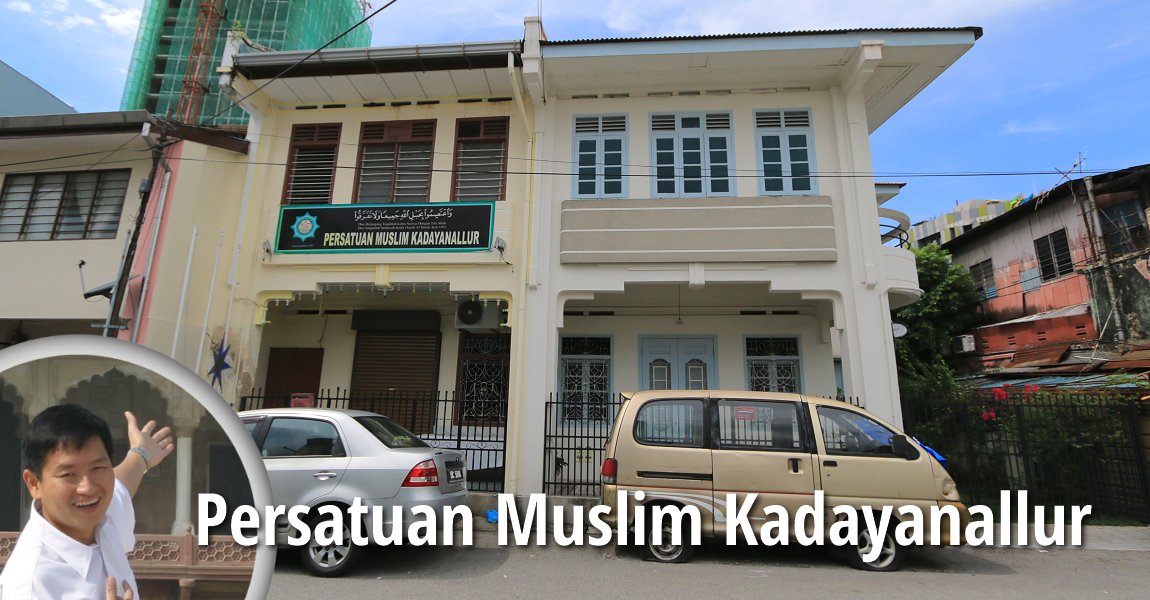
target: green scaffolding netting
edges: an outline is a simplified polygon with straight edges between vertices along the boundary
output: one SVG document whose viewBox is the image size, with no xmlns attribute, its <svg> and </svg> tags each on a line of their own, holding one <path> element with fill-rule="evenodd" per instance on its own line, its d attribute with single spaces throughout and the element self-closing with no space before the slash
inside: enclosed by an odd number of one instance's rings
<svg viewBox="0 0 1150 600">
<path fill-rule="evenodd" d="M 207 68 L 201 81 L 207 88 L 199 113 L 198 124 L 217 126 L 238 126 L 246 123 L 246 116 L 239 108 L 228 108 L 230 102 L 217 86 L 215 74 L 230 29 L 242 30 L 252 41 L 275 50 L 309 50 L 317 48 L 349 28 L 364 17 L 364 4 L 359 0 L 221 0 L 223 15 L 213 30 Z M 136 44 L 129 67 L 121 107 L 124 111 L 142 109 L 161 116 L 175 113 L 179 104 L 193 46 L 202 0 L 145 0 Z M 365 47 L 370 45 L 372 31 L 364 24 L 333 44 L 333 48 Z"/>
</svg>

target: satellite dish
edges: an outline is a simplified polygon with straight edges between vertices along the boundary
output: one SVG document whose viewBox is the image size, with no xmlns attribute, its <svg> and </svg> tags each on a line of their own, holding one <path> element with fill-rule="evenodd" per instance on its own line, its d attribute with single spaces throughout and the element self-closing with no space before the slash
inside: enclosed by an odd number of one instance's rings
<svg viewBox="0 0 1150 600">
<path fill-rule="evenodd" d="M 905 325 L 898 323 L 892 323 L 892 330 L 894 338 L 900 338 L 904 336 L 909 331 Z"/>
</svg>

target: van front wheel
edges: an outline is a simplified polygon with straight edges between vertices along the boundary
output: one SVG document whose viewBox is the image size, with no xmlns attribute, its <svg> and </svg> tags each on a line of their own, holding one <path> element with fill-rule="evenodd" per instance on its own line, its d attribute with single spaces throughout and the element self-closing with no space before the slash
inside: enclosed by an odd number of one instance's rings
<svg viewBox="0 0 1150 600">
<path fill-rule="evenodd" d="M 895 571 L 901 568 L 906 559 L 906 549 L 898 544 L 893 533 L 889 529 L 883 537 L 874 537 L 865 527 L 859 531 L 859 542 L 857 546 L 848 548 L 848 561 L 853 568 L 870 571 Z M 862 558 L 873 552 L 873 548 L 876 544 L 881 545 L 877 555 L 871 562 L 867 562 Z"/>
<path fill-rule="evenodd" d="M 672 536 L 670 519 L 664 519 L 662 524 L 661 539 L 657 543 L 654 528 L 649 531 L 644 548 L 645 559 L 666 563 L 681 563 L 688 562 L 693 556 L 695 548 L 689 542 L 689 533 L 691 529 L 688 518 L 683 520 L 684 526 L 679 544 L 672 543 Z"/>
</svg>

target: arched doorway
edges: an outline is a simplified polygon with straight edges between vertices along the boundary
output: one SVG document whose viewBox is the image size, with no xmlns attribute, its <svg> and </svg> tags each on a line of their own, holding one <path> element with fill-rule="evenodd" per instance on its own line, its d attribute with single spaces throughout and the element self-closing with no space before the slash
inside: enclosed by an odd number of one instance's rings
<svg viewBox="0 0 1150 600">
<path fill-rule="evenodd" d="M 130 409 L 142 424 L 154 419 L 162 425 L 170 425 L 172 420 L 168 416 L 168 399 L 148 382 L 114 368 L 104 373 L 96 375 L 78 383 L 67 391 L 62 402 L 80 405 L 96 413 L 107 421 L 113 437 L 113 462 L 118 463 L 125 455 L 129 448 L 123 412 Z M 176 468 L 175 461 L 166 461 L 146 474 L 136 497 L 148 497 L 149 511 L 137 511 L 137 533 L 168 533 L 175 516 Z"/>
</svg>

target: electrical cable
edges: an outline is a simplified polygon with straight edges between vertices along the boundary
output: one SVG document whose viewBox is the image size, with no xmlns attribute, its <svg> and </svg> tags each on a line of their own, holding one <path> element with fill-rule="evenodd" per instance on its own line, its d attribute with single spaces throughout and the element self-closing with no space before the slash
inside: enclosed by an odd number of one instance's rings
<svg viewBox="0 0 1150 600">
<path fill-rule="evenodd" d="M 875 172 L 812 172 L 802 177 L 816 179 L 842 179 L 888 177 L 922 178 L 981 177 L 1013 177 L 1057 174 L 1057 171 L 994 171 L 972 172 L 892 172 L 885 173 Z M 435 173 L 465 173 L 480 174 L 505 173 L 509 175 L 548 176 L 573 177 L 577 172 L 513 170 L 501 171 L 471 169 L 450 169 L 436 168 L 429 171 Z M 168 160 L 231 164 L 235 162 L 226 160 L 182 157 Z M 97 164 L 114 164 L 137 161 L 143 159 L 129 159 L 123 160 L 69 165 L 69 168 L 85 167 Z M 56 170 L 64 167 L 45 168 L 14 171 L 0 171 L 0 175 L 7 174 Z M 259 161 L 244 164 L 287 167 L 288 162 Z M 620 177 L 654 178 L 654 173 L 621 173 Z M 758 178 L 763 176 L 756 172 L 744 174 L 733 174 L 723 178 Z M 358 165 L 334 165 L 336 170 L 360 169 Z M 396 170 L 397 174 L 410 174 L 416 171 Z M 1113 172 L 1118 168 L 1106 171 L 1098 171 L 1095 175 Z M 35 162 L 49 162 L 57 159 L 43 159 Z M 642 168 L 655 169 L 653 166 L 635 165 Z M 781 177 L 786 178 L 795 177 L 784 173 Z M 751 171 L 735 169 L 727 172 Z"/>
</svg>

